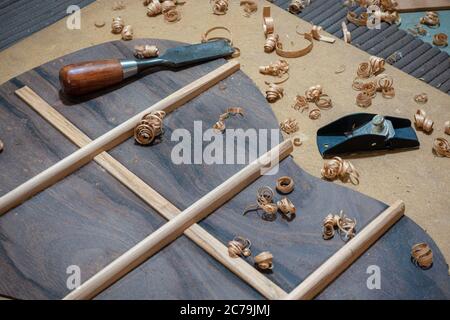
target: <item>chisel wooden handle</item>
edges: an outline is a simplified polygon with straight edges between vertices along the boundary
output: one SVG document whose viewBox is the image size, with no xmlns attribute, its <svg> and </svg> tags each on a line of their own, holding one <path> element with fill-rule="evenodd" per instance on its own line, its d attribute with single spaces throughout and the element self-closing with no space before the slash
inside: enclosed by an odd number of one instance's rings
<svg viewBox="0 0 450 320">
<path fill-rule="evenodd" d="M 108 87 L 120 83 L 125 77 L 125 69 L 122 61 L 115 59 L 103 60 L 86 62 L 68 65 L 62 68 L 59 75 L 62 89 L 67 95 L 82 95 Z"/>
</svg>

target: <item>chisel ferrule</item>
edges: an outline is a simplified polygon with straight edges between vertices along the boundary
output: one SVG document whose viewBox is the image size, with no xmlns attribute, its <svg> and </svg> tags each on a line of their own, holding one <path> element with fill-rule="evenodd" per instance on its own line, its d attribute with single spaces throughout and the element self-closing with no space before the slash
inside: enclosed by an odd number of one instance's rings
<svg viewBox="0 0 450 320">
<path fill-rule="evenodd" d="M 121 60 L 120 63 L 122 67 L 123 71 L 123 79 L 125 79 L 135 75 L 138 73 L 138 65 L 137 61 L 133 60 Z"/>
</svg>

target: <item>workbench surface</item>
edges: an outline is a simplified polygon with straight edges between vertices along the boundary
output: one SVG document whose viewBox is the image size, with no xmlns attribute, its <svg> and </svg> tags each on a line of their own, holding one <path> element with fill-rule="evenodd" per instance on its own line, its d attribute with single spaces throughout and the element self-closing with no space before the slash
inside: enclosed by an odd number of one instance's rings
<svg viewBox="0 0 450 320">
<path fill-rule="evenodd" d="M 361 174 L 360 186 L 345 185 L 389 204 L 398 199 L 404 200 L 406 204 L 406 214 L 427 231 L 440 247 L 446 259 L 450 262 L 450 243 L 449 239 L 450 219 L 449 205 L 450 159 L 435 157 L 431 151 L 434 138 L 441 136 L 450 139 L 443 132 L 443 122 L 450 119 L 450 100 L 449 96 L 394 68 L 387 66 L 385 71 L 393 76 L 397 96 L 390 100 L 377 96 L 367 111 L 412 119 L 417 108 L 423 108 L 435 122 L 435 130 L 430 136 L 418 131 L 421 148 L 413 151 L 390 153 L 382 155 L 358 157 L 350 159 Z M 0 53 L 0 83 L 53 59 L 85 47 L 117 39 L 117 35 L 111 34 L 109 24 L 113 16 L 121 15 L 134 28 L 135 38 L 159 38 L 194 43 L 200 41 L 202 33 L 213 26 L 228 26 L 233 33 L 234 44 L 241 49 L 241 69 L 254 80 L 261 91 L 265 90 L 265 77 L 258 73 L 258 67 L 278 59 L 275 54 L 266 54 L 263 50 L 264 37 L 261 26 L 262 5 L 270 5 L 262 0 L 258 12 L 250 17 L 245 17 L 237 2 L 233 2 L 227 14 L 223 16 L 213 15 L 208 1 L 189 1 L 180 8 L 182 19 L 176 23 L 166 23 L 161 16 L 153 18 L 146 17 L 146 10 L 140 1 L 124 1 L 126 9 L 122 11 L 112 11 L 112 1 L 101 0 L 82 9 L 81 30 L 68 30 L 64 19 L 29 37 Z M 335 44 L 315 42 L 313 51 L 308 56 L 290 60 L 290 78 L 284 85 L 285 97 L 273 105 L 273 110 L 280 121 L 292 116 L 299 121 L 301 135 L 304 141 L 303 146 L 295 150 L 294 159 L 304 169 L 319 178 L 323 162 L 316 145 L 316 129 L 346 114 L 363 111 L 355 104 L 356 92 L 350 88 L 359 63 L 368 60 L 368 54 L 337 39 Z M 334 109 L 322 112 L 322 117 L 315 121 L 291 108 L 295 95 L 302 94 L 309 87 L 320 83 L 333 101 Z M 307 43 L 295 33 L 296 25 L 305 32 L 311 29 L 311 25 L 273 5 L 272 13 L 277 31 L 288 48 L 291 40 L 299 47 L 304 47 Z M 425 91 L 430 99 L 426 105 L 418 106 L 413 99 L 414 95 Z M 106 21 L 105 27 L 97 28 L 93 25 L 97 21 Z M 334 73 L 342 65 L 346 65 L 346 71 L 339 74 Z"/>
</svg>

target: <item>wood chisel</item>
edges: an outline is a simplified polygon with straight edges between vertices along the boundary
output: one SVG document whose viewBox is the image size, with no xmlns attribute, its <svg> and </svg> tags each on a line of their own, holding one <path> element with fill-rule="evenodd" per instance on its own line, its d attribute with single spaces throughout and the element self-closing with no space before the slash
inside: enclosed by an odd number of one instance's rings
<svg viewBox="0 0 450 320">
<path fill-rule="evenodd" d="M 61 88 L 65 94 L 70 95 L 77 96 L 86 94 L 118 84 L 124 80 L 140 73 L 152 67 L 161 66 L 171 68 L 178 68 L 207 61 L 230 56 L 234 53 L 234 50 L 226 40 L 217 40 L 204 43 L 176 47 L 167 49 L 163 55 L 157 58 L 138 60 L 123 60 L 115 59 L 91 61 L 68 65 L 61 68 L 59 76 L 60 78 Z"/>
</svg>

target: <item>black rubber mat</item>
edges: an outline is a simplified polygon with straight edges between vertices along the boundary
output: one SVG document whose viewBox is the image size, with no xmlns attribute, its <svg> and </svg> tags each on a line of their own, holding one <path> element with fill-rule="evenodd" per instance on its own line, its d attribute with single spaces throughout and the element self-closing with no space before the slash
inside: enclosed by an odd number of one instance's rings
<svg viewBox="0 0 450 320">
<path fill-rule="evenodd" d="M 342 39 L 343 37 L 341 26 L 342 21 L 346 21 L 348 28 L 352 36 L 352 44 L 370 54 L 385 58 L 397 52 L 401 53 L 402 58 L 393 64 L 397 68 L 411 75 L 424 81 L 450 95 L 450 64 L 449 55 L 438 48 L 426 43 L 394 25 L 390 25 L 382 22 L 381 29 L 377 30 L 371 30 L 366 27 L 360 27 L 346 20 L 347 8 L 343 6 L 343 0 L 311 0 L 311 4 L 298 14 L 299 17 L 313 24 L 322 26 L 324 30 Z M 273 3 L 284 9 L 287 9 L 291 0 L 274 0 Z M 363 12 L 364 8 L 357 8 L 355 11 L 359 13 Z"/>
<path fill-rule="evenodd" d="M 0 0 L 0 51 L 33 33 L 38 31 L 68 15 L 67 8 L 71 5 L 76 5 L 81 8 L 95 1 L 96 0 Z"/>
</svg>

